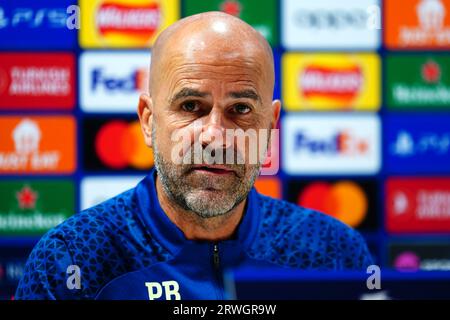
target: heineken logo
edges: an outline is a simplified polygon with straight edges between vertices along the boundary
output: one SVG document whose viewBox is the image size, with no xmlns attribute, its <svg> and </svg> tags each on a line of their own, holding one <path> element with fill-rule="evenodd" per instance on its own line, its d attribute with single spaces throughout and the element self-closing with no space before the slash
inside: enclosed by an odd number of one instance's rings
<svg viewBox="0 0 450 320">
<path fill-rule="evenodd" d="M 388 96 L 388 105 L 393 108 L 403 107 L 414 108 L 432 107 L 439 108 L 450 108 L 450 60 L 448 55 L 433 55 L 428 57 L 424 57 L 419 55 L 394 55 L 387 58 L 387 84 L 389 89 Z"/>
<path fill-rule="evenodd" d="M 440 80 L 441 72 L 440 67 L 436 62 L 432 61 L 429 61 L 423 65 L 422 68 L 422 78 L 428 83 L 436 83 Z"/>
<path fill-rule="evenodd" d="M 0 235 L 29 235 L 42 234 L 67 219 L 74 211 L 74 190 L 73 183 L 69 181 L 46 181 L 42 180 L 24 181 L 12 181 L 0 181 Z"/>
<path fill-rule="evenodd" d="M 228 0 L 223 2 L 220 7 L 220 10 L 226 13 L 234 16 L 239 17 L 242 10 L 242 5 L 237 1 L 232 0 Z"/>
<path fill-rule="evenodd" d="M 20 209 L 35 209 L 36 205 L 36 202 L 38 198 L 38 193 L 32 190 L 29 186 L 25 185 L 20 191 L 16 193 L 16 195 Z"/>
</svg>

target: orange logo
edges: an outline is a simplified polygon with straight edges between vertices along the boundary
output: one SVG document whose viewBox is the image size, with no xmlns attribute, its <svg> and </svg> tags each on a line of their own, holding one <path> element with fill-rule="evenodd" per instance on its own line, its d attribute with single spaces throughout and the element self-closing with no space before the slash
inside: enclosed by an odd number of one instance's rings
<svg viewBox="0 0 450 320">
<path fill-rule="evenodd" d="M 305 188 L 298 198 L 298 204 L 301 206 L 312 209 L 317 210 L 330 215 L 353 227 L 357 227 L 364 219 L 368 210 L 368 201 L 364 192 L 360 186 L 353 182 L 349 181 L 341 181 L 334 184 L 332 184 L 325 182 L 317 182 L 311 184 Z"/>
<path fill-rule="evenodd" d="M 72 173 L 75 169 L 75 147 L 76 143 L 75 126 L 75 122 L 73 118 L 68 116 L 50 117 L 6 117 L 0 118 L 0 174 L 35 173 Z"/>
<path fill-rule="evenodd" d="M 384 6 L 385 8 L 385 18 L 386 24 L 385 33 L 386 45 L 391 48 L 450 48 L 450 0 L 403 0 L 401 1 L 386 1 Z"/>
</svg>

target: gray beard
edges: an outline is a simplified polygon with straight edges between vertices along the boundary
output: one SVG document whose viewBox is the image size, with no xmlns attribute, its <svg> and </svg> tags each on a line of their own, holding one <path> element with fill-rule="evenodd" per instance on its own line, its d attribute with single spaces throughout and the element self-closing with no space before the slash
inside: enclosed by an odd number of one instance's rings
<svg viewBox="0 0 450 320">
<path fill-rule="evenodd" d="M 202 179 L 200 183 L 203 189 L 194 188 L 185 175 L 186 171 L 183 170 L 183 165 L 177 165 L 164 159 L 159 152 L 157 143 L 155 126 L 153 123 L 152 130 L 152 141 L 155 167 L 165 193 L 175 203 L 183 209 L 194 213 L 199 217 L 204 219 L 226 215 L 243 201 L 247 196 L 254 184 L 259 174 L 261 164 L 250 166 L 249 172 L 242 166 L 240 167 L 242 175 L 240 175 L 235 183 L 223 195 L 223 190 L 217 192 L 211 191 L 206 193 L 201 191 L 210 187 L 217 186 L 217 181 L 206 178 Z"/>
</svg>

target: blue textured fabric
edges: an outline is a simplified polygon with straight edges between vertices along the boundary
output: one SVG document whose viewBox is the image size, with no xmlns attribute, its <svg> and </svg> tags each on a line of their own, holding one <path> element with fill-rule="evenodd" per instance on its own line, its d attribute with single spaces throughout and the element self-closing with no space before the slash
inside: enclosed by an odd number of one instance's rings
<svg viewBox="0 0 450 320">
<path fill-rule="evenodd" d="M 245 214 L 233 239 L 216 243 L 187 240 L 181 231 L 168 218 L 159 205 L 154 184 L 155 172 L 153 171 L 134 188 L 96 206 L 76 214 L 44 235 L 32 251 L 16 293 L 16 299 L 176 299 L 220 299 L 224 296 L 221 272 L 226 268 L 248 264 L 273 265 L 298 268 L 308 270 L 364 270 L 373 262 L 365 243 L 360 234 L 332 217 L 282 201 L 259 195 L 254 188 L 249 194 Z M 73 283 L 73 273 L 66 268 L 71 265 L 79 266 L 81 287 L 67 286 L 68 282 Z"/>
</svg>

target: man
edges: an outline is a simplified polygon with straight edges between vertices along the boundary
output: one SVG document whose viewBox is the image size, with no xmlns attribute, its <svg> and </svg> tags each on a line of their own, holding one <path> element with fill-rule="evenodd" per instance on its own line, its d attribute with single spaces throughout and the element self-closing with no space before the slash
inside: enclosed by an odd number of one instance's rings
<svg viewBox="0 0 450 320">
<path fill-rule="evenodd" d="M 274 69 L 271 48 L 263 37 L 243 21 L 223 13 L 211 12 L 188 17 L 174 24 L 161 34 L 153 48 L 149 94 L 141 94 L 138 111 L 145 142 L 154 152 L 156 169 L 134 188 L 103 203 L 73 216 L 46 234 L 34 248 L 17 291 L 16 299 L 223 299 L 222 270 L 248 263 L 321 270 L 365 269 L 372 261 L 361 235 L 329 216 L 260 195 L 252 188 L 263 161 L 250 161 L 250 143 L 238 144 L 239 133 L 231 141 L 224 139 L 226 131 L 245 132 L 251 129 L 258 132 L 275 128 L 280 112 L 280 100 L 272 101 L 274 82 Z M 222 151 L 231 151 L 234 162 L 210 161 L 212 156 L 217 160 L 227 153 Z M 266 150 L 269 139 L 258 135 L 258 141 Z M 181 145 L 174 135 L 184 139 Z M 192 161 L 206 155 L 210 158 Z"/>
</svg>

